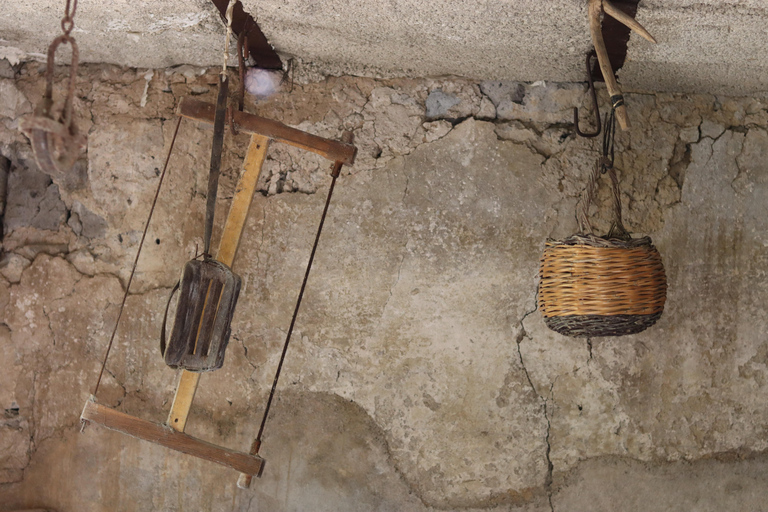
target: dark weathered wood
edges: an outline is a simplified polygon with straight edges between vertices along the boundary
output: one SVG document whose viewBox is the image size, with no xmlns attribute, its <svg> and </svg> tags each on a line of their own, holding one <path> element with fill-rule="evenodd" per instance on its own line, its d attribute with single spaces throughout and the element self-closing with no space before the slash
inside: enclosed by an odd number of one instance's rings
<svg viewBox="0 0 768 512">
<path fill-rule="evenodd" d="M 609 15 L 604 17 L 602 21 L 602 32 L 611 66 L 615 74 L 622 68 L 625 63 L 631 31 L 628 27 Z M 639 0 L 612 0 L 612 3 L 618 8 L 625 12 L 630 17 L 635 18 L 638 8 Z M 592 70 L 592 77 L 595 82 L 599 82 L 604 81 L 603 74 L 599 62 L 595 61 Z"/>
<path fill-rule="evenodd" d="M 88 399 L 82 412 L 81 419 L 96 423 L 110 429 L 184 453 L 229 467 L 246 474 L 253 475 L 258 474 L 264 461 L 260 457 L 217 446 L 162 425 L 128 415 L 97 403 Z"/>
<path fill-rule="evenodd" d="M 240 111 L 234 111 L 234 121 L 240 131 L 262 135 L 279 142 L 283 142 L 319 154 L 329 160 L 334 161 L 339 161 L 347 165 L 353 164 L 357 150 L 354 145 L 317 136 L 288 126 L 282 123 Z M 215 105 L 185 97 L 180 103 L 179 114 L 184 117 L 203 122 L 213 124 L 215 115 Z"/>
<path fill-rule="evenodd" d="M 232 30 L 238 36 L 245 31 L 247 38 L 249 54 L 255 60 L 257 67 L 265 69 L 282 70 L 282 63 L 277 53 L 269 42 L 258 25 L 250 14 L 245 12 L 241 2 L 236 2 L 233 8 L 232 17 Z M 229 4 L 229 0 L 212 0 L 219 11 L 226 25 L 226 11 Z"/>
</svg>

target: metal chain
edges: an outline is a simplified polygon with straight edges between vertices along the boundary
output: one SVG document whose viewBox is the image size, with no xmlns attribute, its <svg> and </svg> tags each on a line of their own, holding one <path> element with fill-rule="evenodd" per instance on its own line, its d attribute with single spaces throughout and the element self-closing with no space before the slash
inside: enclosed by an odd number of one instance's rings
<svg viewBox="0 0 768 512">
<path fill-rule="evenodd" d="M 77 7 L 77 0 L 66 0 L 65 10 L 65 14 L 61 21 L 61 27 L 65 35 L 69 35 L 74 27 L 74 18 Z"/>
<path fill-rule="evenodd" d="M 135 274 L 137 265 L 144 243 L 155 207 L 157 203 L 161 187 L 163 183 L 168 165 L 174 146 L 181 122 L 183 117 L 179 116 L 165 162 L 148 216 L 138 248 L 129 279 L 127 283 L 116 321 L 103 360 L 100 372 L 94 389 L 92 395 L 95 397 L 98 391 L 110 351 L 112 347 L 118 326 L 121 319 L 132 281 Z"/>
</svg>

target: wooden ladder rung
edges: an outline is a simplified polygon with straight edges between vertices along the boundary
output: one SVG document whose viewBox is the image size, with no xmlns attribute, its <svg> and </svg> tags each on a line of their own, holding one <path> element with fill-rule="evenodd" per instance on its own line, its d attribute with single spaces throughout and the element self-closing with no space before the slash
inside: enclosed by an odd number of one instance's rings
<svg viewBox="0 0 768 512">
<path fill-rule="evenodd" d="M 163 425 L 129 415 L 97 403 L 92 398 L 87 400 L 80 419 L 101 425 L 106 428 L 113 430 L 184 453 L 229 467 L 247 475 L 258 475 L 264 462 L 259 456 L 249 454 L 214 445 Z"/>
</svg>

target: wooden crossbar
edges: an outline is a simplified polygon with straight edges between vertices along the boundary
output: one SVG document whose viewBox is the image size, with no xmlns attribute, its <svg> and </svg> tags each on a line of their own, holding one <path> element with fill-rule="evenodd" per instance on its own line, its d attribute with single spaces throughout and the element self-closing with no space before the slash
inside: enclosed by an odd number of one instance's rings
<svg viewBox="0 0 768 512">
<path fill-rule="evenodd" d="M 238 129 L 247 133 L 263 135 L 275 141 L 285 143 L 319 154 L 332 162 L 339 161 L 347 165 L 353 165 L 357 150 L 354 145 L 314 135 L 288 126 L 282 123 L 236 110 L 233 114 L 233 119 Z M 183 98 L 179 106 L 179 115 L 198 121 L 213 124 L 215 115 L 215 105 L 190 98 Z"/>
<path fill-rule="evenodd" d="M 261 470 L 264 460 L 258 456 L 217 446 L 166 426 L 126 414 L 95 402 L 92 396 L 86 403 L 81 415 L 81 419 L 101 425 L 106 428 L 126 434 L 139 439 L 149 441 L 180 452 L 223 465 L 249 475 L 258 475 Z"/>
</svg>

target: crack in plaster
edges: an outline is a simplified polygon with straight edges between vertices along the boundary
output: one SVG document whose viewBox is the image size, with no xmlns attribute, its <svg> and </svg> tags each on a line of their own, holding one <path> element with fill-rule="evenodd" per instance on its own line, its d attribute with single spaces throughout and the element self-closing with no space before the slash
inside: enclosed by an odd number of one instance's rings
<svg viewBox="0 0 768 512">
<path fill-rule="evenodd" d="M 119 380 L 114 372 L 109 369 L 110 368 L 105 367 L 105 372 L 109 374 L 113 379 L 118 386 L 122 389 L 123 393 L 122 397 L 118 401 L 117 405 L 119 406 L 126 397 L 127 397 L 128 393 L 127 389 L 123 383 Z M 143 378 L 141 382 L 143 384 Z"/>
<path fill-rule="evenodd" d="M 239 342 L 243 349 L 245 361 L 251 366 L 254 371 L 249 375 L 248 379 L 255 384 L 257 384 L 256 380 L 253 376 L 258 369 L 257 365 L 253 363 L 248 355 L 248 349 L 245 345 L 243 340 L 237 335 L 232 335 L 232 338 Z"/>
<path fill-rule="evenodd" d="M 31 397 L 29 406 L 32 412 L 29 417 L 30 419 L 30 459 L 37 449 L 37 443 L 35 439 L 37 431 L 37 424 L 36 409 L 33 404 L 36 402 L 37 390 L 37 382 L 38 372 L 33 370 L 32 374 Z"/>
<path fill-rule="evenodd" d="M 733 160 L 735 165 L 737 169 L 737 173 L 735 177 L 730 181 L 729 186 L 738 197 L 742 194 L 737 189 L 735 185 L 738 179 L 742 177 L 745 174 L 741 166 L 740 160 L 743 155 L 746 138 L 746 134 L 739 142 L 739 153 Z M 727 128 L 721 136 L 729 131 L 736 132 L 730 128 Z M 714 142 L 713 145 L 714 148 Z"/>
<path fill-rule="evenodd" d="M 531 378 L 528 370 L 525 364 L 521 348 L 522 341 L 526 338 L 531 339 L 524 326 L 524 322 L 528 316 L 534 313 L 538 310 L 538 302 L 536 302 L 536 306 L 531 310 L 525 313 L 519 322 L 520 330 L 515 340 L 517 347 L 518 358 L 527 380 L 532 390 L 542 402 L 542 409 L 547 425 L 545 437 L 546 450 L 545 451 L 545 458 L 547 466 L 547 472 L 545 478 L 544 486 L 551 512 L 555 512 L 552 500 L 553 492 L 553 477 L 554 467 L 551 457 L 551 445 L 550 441 L 551 429 L 551 414 L 549 410 L 549 403 L 554 400 L 553 393 L 554 386 L 557 378 L 551 383 L 548 399 L 538 392 Z"/>
<path fill-rule="evenodd" d="M 267 203 L 262 205 L 262 220 L 260 232 L 260 238 L 258 250 L 256 251 L 257 263 L 257 269 L 261 270 L 261 255 L 264 244 L 265 234 L 265 228 L 267 221 Z"/>
<path fill-rule="evenodd" d="M 396 278 L 389 289 L 389 295 L 382 308 L 382 311 L 386 310 L 389 303 L 393 296 L 393 291 L 400 281 L 401 273 L 407 253 L 407 250 L 410 240 L 407 236 L 405 243 L 403 246 L 403 252 L 398 265 L 397 274 Z M 408 173 L 404 172 L 406 181 L 401 202 L 405 205 L 405 199 L 408 193 L 409 179 Z"/>
<path fill-rule="evenodd" d="M 46 307 L 44 303 L 41 308 L 43 315 L 47 320 L 48 324 L 48 330 L 49 330 L 51 334 L 51 338 L 53 342 L 53 346 L 56 346 L 56 337 L 51 320 L 46 310 Z"/>
<path fill-rule="evenodd" d="M 23 466 L 19 468 L 12 468 L 20 470 L 21 475 L 18 481 L 0 483 L 0 489 L 6 485 L 16 484 L 24 481 L 26 470 L 31 466 L 32 458 L 37 449 L 37 445 L 35 439 L 36 426 L 34 404 L 35 400 L 37 372 L 32 371 L 32 387 L 31 391 L 32 397 L 30 401 L 29 407 L 32 411 L 27 420 L 28 439 L 26 453 L 26 460 Z M 21 421 L 25 421 L 23 419 L 19 418 Z M 23 426 L 19 428 L 23 430 Z"/>
<path fill-rule="evenodd" d="M 392 298 L 394 289 L 398 284 L 400 280 L 401 276 L 401 272 L 406 255 L 404 251 L 398 266 L 397 275 L 396 279 L 390 287 L 389 291 L 389 295 L 387 299 L 382 308 L 382 311 L 386 310 L 389 303 Z M 408 242 L 407 240 L 403 248 L 406 252 Z"/>
<path fill-rule="evenodd" d="M 546 451 L 545 455 L 547 464 L 547 472 L 545 480 L 545 486 L 549 505 L 551 512 L 554 512 L 554 507 L 552 499 L 553 493 L 553 478 L 554 466 L 551 459 L 551 444 L 550 440 L 551 430 L 551 416 L 549 410 L 549 404 L 550 400 L 554 401 L 553 391 L 555 383 L 557 379 L 554 380 L 550 387 L 550 396 L 548 399 L 544 399 L 544 414 L 547 422 L 547 426 L 545 442 L 546 442 Z"/>
</svg>

